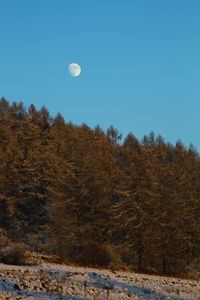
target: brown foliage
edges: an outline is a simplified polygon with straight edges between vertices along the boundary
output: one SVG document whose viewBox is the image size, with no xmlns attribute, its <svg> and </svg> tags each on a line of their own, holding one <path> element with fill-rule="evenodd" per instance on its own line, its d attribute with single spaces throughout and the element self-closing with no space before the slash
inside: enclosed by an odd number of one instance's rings
<svg viewBox="0 0 200 300">
<path fill-rule="evenodd" d="M 183 274 L 186 267 L 199 258 L 200 248 L 200 158 L 192 145 L 187 150 L 179 140 L 175 146 L 165 142 L 161 136 L 155 137 L 153 133 L 144 137 L 141 142 L 131 133 L 125 138 L 124 143 L 120 144 L 121 135 L 112 125 L 106 133 L 98 126 L 93 130 L 85 124 L 78 126 L 65 122 L 60 113 L 53 119 L 44 107 L 38 111 L 32 104 L 27 111 L 21 102 L 10 104 L 4 99 L 0 99 L 0 202 L 1 250 L 1 258 L 11 263 L 23 262 L 23 252 L 19 243 L 25 243 L 31 247 L 31 251 L 37 251 L 58 255 L 62 261 L 68 261 L 89 265 L 106 267 L 127 265 L 139 271 L 178 275 Z"/>
<path fill-rule="evenodd" d="M 105 267 L 116 266 L 118 269 L 121 265 L 121 260 L 119 255 L 117 252 L 112 246 L 108 245 L 104 245 L 94 241 L 88 241 L 86 244 L 81 247 L 81 252 L 78 256 L 77 258 L 77 262 L 86 266 L 101 267 Z"/>
</svg>

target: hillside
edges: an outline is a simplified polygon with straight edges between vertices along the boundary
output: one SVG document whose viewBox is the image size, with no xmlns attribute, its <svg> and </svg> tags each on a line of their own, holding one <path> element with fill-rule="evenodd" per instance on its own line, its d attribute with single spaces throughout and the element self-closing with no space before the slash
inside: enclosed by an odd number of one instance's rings
<svg viewBox="0 0 200 300">
<path fill-rule="evenodd" d="M 37 267 L 19 266 L 8 265 L 0 264 L 0 299 L 62 299 L 71 299 L 75 300 L 82 299 L 119 299 L 170 299 L 176 300 L 191 299 L 200 299 L 200 282 L 193 280 L 184 280 L 182 279 L 140 274 L 125 272 L 116 272 L 108 270 L 104 270 L 88 268 L 74 267 L 65 265 L 47 264 L 43 264 Z"/>
<path fill-rule="evenodd" d="M 121 142 L 121 134 L 112 125 L 105 131 L 97 125 L 93 130 L 86 123 L 79 126 L 66 121 L 59 113 L 53 118 L 44 106 L 39 111 L 32 104 L 28 109 L 21 103 L 10 103 L 3 97 L 0 102 L 0 263 L 27 265 L 25 252 L 35 252 L 47 255 L 56 255 L 58 263 L 72 264 L 79 266 L 131 271 L 176 277 L 198 279 L 199 274 L 191 274 L 189 269 L 191 265 L 198 268 L 200 259 L 200 157 L 192 145 L 188 149 L 179 141 L 174 145 L 165 142 L 161 136 L 155 136 L 153 132 L 139 141 L 131 132 Z"/>
</svg>

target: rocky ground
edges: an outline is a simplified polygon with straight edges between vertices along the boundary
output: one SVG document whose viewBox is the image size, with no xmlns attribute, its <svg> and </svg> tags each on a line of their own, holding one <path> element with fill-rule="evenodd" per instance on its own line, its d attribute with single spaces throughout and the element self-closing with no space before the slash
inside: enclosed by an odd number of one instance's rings
<svg viewBox="0 0 200 300">
<path fill-rule="evenodd" d="M 108 270 L 104 270 L 85 268 L 67 266 L 63 265 L 47 264 L 47 263 L 37 267 L 21 266 L 16 266 L 0 264 L 0 300 L 9 299 L 71 299 L 75 300 L 82 299 L 116 299 L 120 300 L 125 299 L 171 299 L 175 300 L 188 299 L 200 300 L 200 281 L 188 280 L 140 274 L 125 272 L 113 272 Z"/>
</svg>

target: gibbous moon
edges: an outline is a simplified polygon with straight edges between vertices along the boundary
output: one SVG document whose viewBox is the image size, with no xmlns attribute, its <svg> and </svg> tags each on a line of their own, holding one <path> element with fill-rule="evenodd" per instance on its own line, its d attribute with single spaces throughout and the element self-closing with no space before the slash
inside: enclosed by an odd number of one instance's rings
<svg viewBox="0 0 200 300">
<path fill-rule="evenodd" d="M 70 75 L 76 77 L 80 75 L 81 71 L 81 67 L 76 63 L 72 63 L 69 65 L 69 69 L 68 67 Z"/>
</svg>

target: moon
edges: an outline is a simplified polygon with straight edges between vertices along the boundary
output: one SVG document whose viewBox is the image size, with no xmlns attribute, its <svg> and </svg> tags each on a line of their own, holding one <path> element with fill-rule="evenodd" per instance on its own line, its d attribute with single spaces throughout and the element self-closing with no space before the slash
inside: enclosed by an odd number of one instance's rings
<svg viewBox="0 0 200 300">
<path fill-rule="evenodd" d="M 69 70 L 70 75 L 74 77 L 75 77 L 79 76 L 81 72 L 81 68 L 79 64 L 75 63 L 71 63 L 68 68 Z"/>
</svg>

